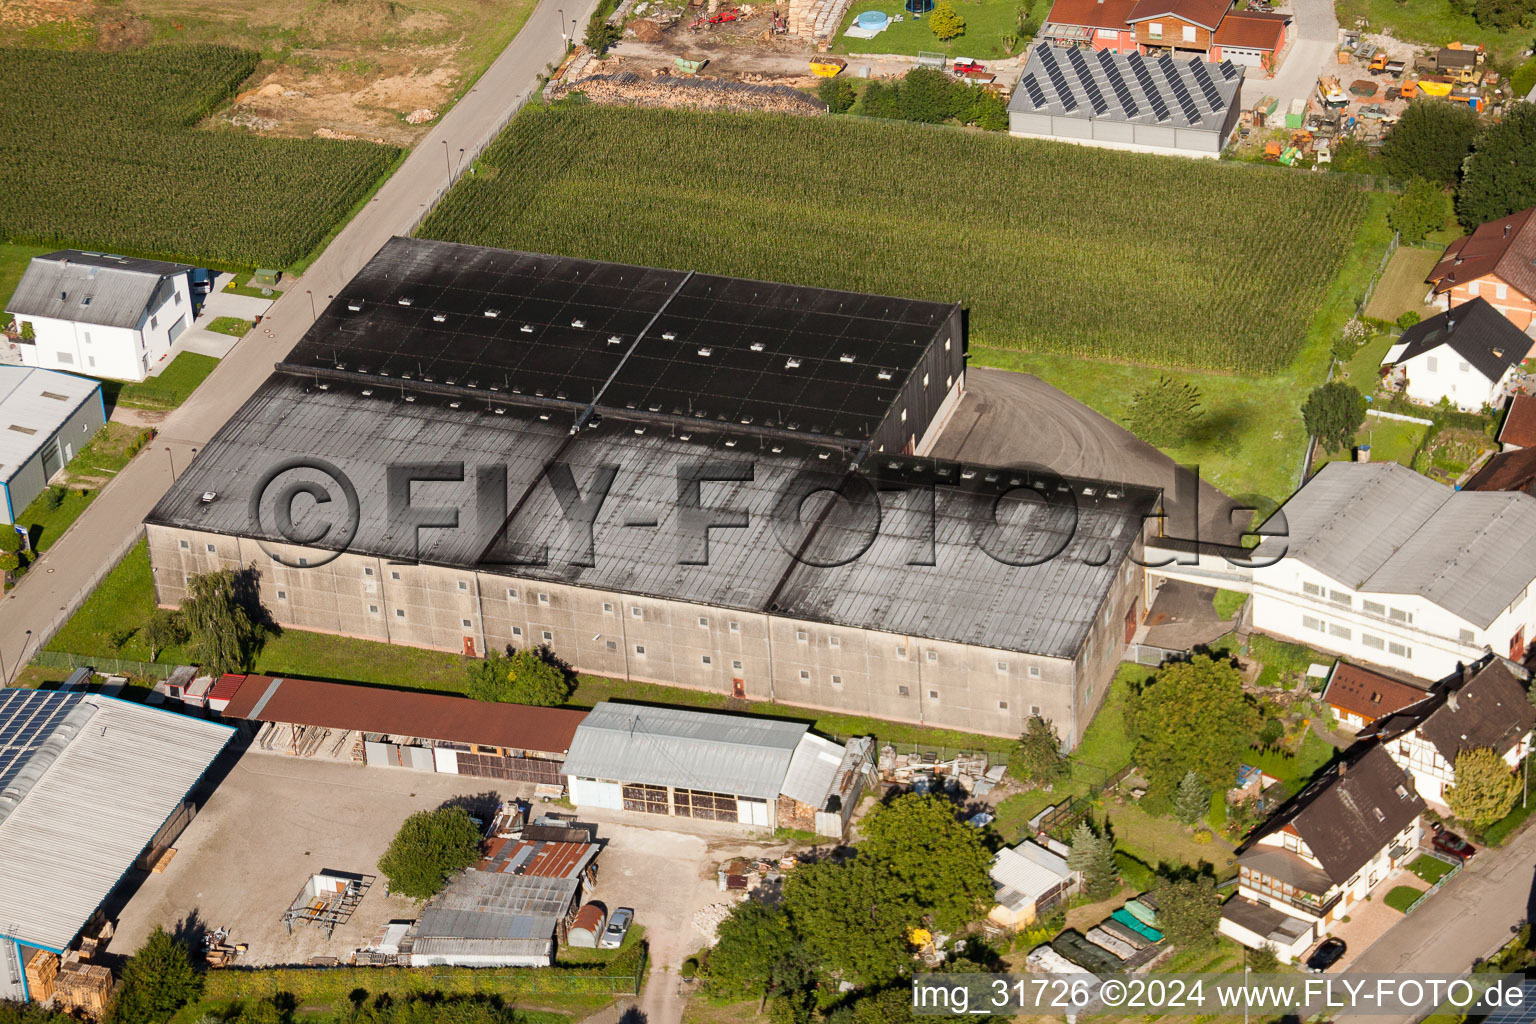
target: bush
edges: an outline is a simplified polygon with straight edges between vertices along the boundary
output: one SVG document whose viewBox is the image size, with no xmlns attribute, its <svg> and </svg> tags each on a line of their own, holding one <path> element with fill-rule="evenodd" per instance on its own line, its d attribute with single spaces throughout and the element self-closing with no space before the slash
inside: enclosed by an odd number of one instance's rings
<svg viewBox="0 0 1536 1024">
<path fill-rule="evenodd" d="M 929 17 L 930 29 L 939 41 L 948 41 L 964 33 L 965 29 L 965 21 L 948 0 L 939 0 Z"/>
<path fill-rule="evenodd" d="M 1213 838 L 1213 832 L 1209 829 L 1200 829 L 1194 833 L 1193 838 L 1194 843 L 1202 845 L 1210 843 Z"/>
<path fill-rule="evenodd" d="M 61 485 L 52 485 L 44 492 L 44 505 L 47 510 L 54 511 L 61 507 L 67 495 L 67 488 Z"/>
<path fill-rule="evenodd" d="M 818 96 L 828 107 L 830 113 L 839 114 L 848 112 L 857 100 L 857 92 L 852 82 L 844 77 L 836 77 L 823 81 L 818 87 Z"/>
<path fill-rule="evenodd" d="M 388 879 L 390 890 L 417 900 L 425 900 L 442 890 L 451 876 L 474 863 L 480 856 L 481 832 L 462 806 L 450 806 L 431 811 L 419 812 L 408 817 L 378 864 L 379 871 Z"/>
<path fill-rule="evenodd" d="M 688 957 L 683 963 L 680 969 L 680 976 L 685 979 L 690 979 L 694 978 L 698 975 L 700 964 L 697 957 Z"/>
<path fill-rule="evenodd" d="M 1142 892 L 1150 890 L 1157 884 L 1159 877 L 1155 869 L 1131 854 L 1118 850 L 1114 856 L 1116 870 L 1126 886 Z"/>
<path fill-rule="evenodd" d="M 161 1024 L 182 1006 L 197 999 L 203 988 L 203 975 L 193 967 L 188 947 L 157 926 L 123 969 L 121 982 L 106 1018 L 106 1024 Z"/>
<path fill-rule="evenodd" d="M 1400 315 L 1395 322 L 1399 328 L 1406 329 L 1415 325 L 1420 322 L 1421 316 L 1417 311 L 1409 310 Z"/>
</svg>

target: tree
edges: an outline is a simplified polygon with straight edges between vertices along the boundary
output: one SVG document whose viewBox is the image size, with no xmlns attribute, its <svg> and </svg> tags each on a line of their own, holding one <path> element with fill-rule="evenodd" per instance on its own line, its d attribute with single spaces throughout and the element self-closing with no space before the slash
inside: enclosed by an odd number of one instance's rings
<svg viewBox="0 0 1536 1024">
<path fill-rule="evenodd" d="M 149 644 L 151 661 L 155 661 L 160 653 L 166 649 L 187 642 L 187 632 L 182 614 L 178 611 L 166 609 L 157 609 L 152 612 L 145 629 L 145 640 Z"/>
<path fill-rule="evenodd" d="M 963 94 L 965 87 L 960 85 L 947 75 L 935 69 L 919 67 L 912 70 L 903 78 L 900 88 L 900 101 L 901 117 L 906 120 L 924 123 L 940 123 L 958 115 L 955 108 L 957 90 Z"/>
<path fill-rule="evenodd" d="M 824 861 L 798 868 L 788 876 L 784 889 L 784 904 L 794 929 L 823 971 L 842 975 L 843 979 L 870 987 L 896 979 L 911 964 L 906 938 L 907 930 L 921 921 L 921 912 L 884 890 L 885 875 L 873 861 L 861 855 L 842 863 Z"/>
<path fill-rule="evenodd" d="M 1440 229 L 1444 224 L 1450 212 L 1449 201 L 1441 186 L 1421 178 L 1414 178 L 1388 214 L 1388 225 L 1400 233 L 1402 241 L 1410 244 L 1422 241 L 1430 232 Z"/>
<path fill-rule="evenodd" d="M 449 877 L 472 864 L 479 858 L 481 850 L 481 831 L 463 807 L 454 805 L 416 813 L 407 818 L 378 863 L 379 870 L 388 880 L 390 890 L 417 900 L 425 900 L 441 891 Z"/>
<path fill-rule="evenodd" d="M 1045 783 L 1053 783 L 1068 774 L 1067 760 L 1060 752 L 1060 740 L 1057 731 L 1052 723 L 1036 715 L 1030 717 L 1015 749 L 1015 755 L 1011 763 L 1016 774 L 1025 779 Z"/>
<path fill-rule="evenodd" d="M 1199 419 L 1200 391 L 1194 384 L 1161 375 L 1154 379 L 1137 386 L 1132 393 L 1127 421 L 1132 431 L 1150 443 L 1162 447 L 1176 446 L 1187 440 Z"/>
<path fill-rule="evenodd" d="M 1202 876 L 1197 879 L 1168 880 L 1159 884 L 1154 891 L 1158 912 L 1158 927 L 1166 935 L 1173 945 L 1193 949 L 1200 949 L 1214 944 L 1221 915 L 1221 899 L 1215 888 L 1214 880 L 1208 876 Z"/>
<path fill-rule="evenodd" d="M 1479 25 L 1503 31 L 1509 31 L 1531 25 L 1533 19 L 1536 15 L 1536 0 L 1477 0 L 1473 10 L 1473 16 Z"/>
<path fill-rule="evenodd" d="M 1174 814 L 1179 821 L 1187 825 L 1193 825 L 1208 813 L 1210 805 L 1210 789 L 1202 780 L 1199 774 L 1192 769 L 1185 774 L 1178 787 L 1174 802 Z"/>
<path fill-rule="evenodd" d="M 1458 181 L 1463 165 L 1481 128 L 1481 118 L 1465 104 L 1452 104 L 1436 99 L 1420 99 L 1410 104 L 1381 145 L 1380 153 L 1383 166 L 1389 175 L 1402 180 L 1420 178 L 1444 186 L 1453 185 Z"/>
<path fill-rule="evenodd" d="M 1210 789 L 1224 790 L 1233 785 L 1242 756 L 1257 730 L 1261 713 L 1242 689 L 1241 673 L 1231 664 L 1200 653 L 1187 661 L 1168 664 L 1134 694 L 1131 703 L 1130 725 L 1136 740 L 1135 761 L 1147 774 L 1153 790 L 1171 797 L 1186 774 L 1192 771 Z"/>
<path fill-rule="evenodd" d="M 830 114 L 846 113 L 853 105 L 858 96 L 852 81 L 842 77 L 836 77 L 822 81 L 818 87 L 818 97 L 827 104 Z"/>
<path fill-rule="evenodd" d="M 731 916 L 720 924 L 716 943 L 703 963 L 704 989 L 711 997 L 735 1001 L 756 997 L 763 998 L 803 987 L 811 981 L 812 970 L 803 948 L 792 930 L 786 912 L 750 900 L 737 906 Z"/>
<path fill-rule="evenodd" d="M 564 703 L 574 689 L 572 674 L 546 645 L 534 650 L 515 650 L 509 646 L 504 653 L 492 649 L 482 660 L 468 664 L 466 694 L 475 699 L 492 702 L 516 703 L 537 706 L 556 706 Z"/>
<path fill-rule="evenodd" d="M 1508 814 L 1521 790 L 1521 783 L 1504 760 L 1490 747 L 1462 750 L 1457 756 L 1454 769 L 1454 785 L 1445 789 L 1446 803 L 1456 818 L 1477 825 L 1485 825 L 1499 820 Z"/>
<path fill-rule="evenodd" d="M 261 639 L 261 629 L 253 620 L 240 595 L 241 582 L 233 569 L 226 569 L 191 576 L 189 583 L 189 596 L 181 603 L 181 613 L 187 636 L 187 653 L 190 659 L 213 675 L 248 669 L 255 650 Z"/>
<path fill-rule="evenodd" d="M 1245 950 L 1245 954 L 1247 966 L 1257 973 L 1273 973 L 1279 969 L 1279 960 L 1276 949 L 1272 943 L 1267 942 L 1255 949 L 1251 948 Z"/>
<path fill-rule="evenodd" d="M 1536 104 L 1515 103 L 1508 106 L 1502 121 L 1487 127 L 1478 138 L 1471 155 L 1467 158 L 1461 184 L 1456 195 L 1456 214 L 1462 225 L 1470 230 L 1481 224 L 1536 205 Z"/>
<path fill-rule="evenodd" d="M 1315 436 L 1328 452 L 1346 450 L 1351 446 L 1354 435 L 1365 416 L 1365 399 L 1354 387 L 1341 381 L 1331 381 L 1316 388 L 1310 393 L 1301 409 L 1305 428 L 1311 436 Z"/>
<path fill-rule="evenodd" d="M 1070 870 L 1082 873 L 1084 892 L 1093 899 L 1104 899 L 1114 894 L 1118 888 L 1118 879 L 1115 865 L 1113 843 L 1108 837 L 1097 832 L 1085 819 L 1079 822 L 1073 833 L 1067 861 Z"/>
<path fill-rule="evenodd" d="M 197 999 L 202 990 L 203 978 L 193 965 L 188 948 L 157 926 L 124 967 L 116 997 L 106 1017 L 106 1024 L 163 1024 L 182 1006 Z"/>
<path fill-rule="evenodd" d="M 992 899 L 994 893 L 989 874 L 992 858 L 979 831 L 957 820 L 953 803 L 931 794 L 906 794 L 871 811 L 860 824 L 865 839 L 858 847 L 860 859 L 868 859 L 879 867 L 893 900 L 906 904 L 912 913 L 930 915 L 936 928 L 952 932 L 970 922 Z"/>
<path fill-rule="evenodd" d="M 961 35 L 965 30 L 965 21 L 948 0 L 939 0 L 930 15 L 930 29 L 938 40 L 947 41 Z"/>
<path fill-rule="evenodd" d="M 865 116 L 874 118 L 901 119 L 903 115 L 901 105 L 900 89 L 896 82 L 888 83 L 873 78 L 865 86 L 860 99 L 860 112 Z"/>
</svg>

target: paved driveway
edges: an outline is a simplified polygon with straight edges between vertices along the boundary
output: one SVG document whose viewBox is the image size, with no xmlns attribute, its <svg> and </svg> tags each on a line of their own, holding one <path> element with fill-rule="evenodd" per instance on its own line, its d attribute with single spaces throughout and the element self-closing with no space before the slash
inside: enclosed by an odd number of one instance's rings
<svg viewBox="0 0 1536 1024">
<path fill-rule="evenodd" d="M 1332 0 L 1292 0 L 1292 47 L 1275 78 L 1267 79 L 1256 75 L 1244 80 L 1241 99 L 1245 108 L 1251 108 L 1266 95 L 1275 97 L 1279 102 L 1279 112 L 1284 113 L 1293 98 L 1307 99 L 1315 90 L 1317 78 L 1325 65 L 1333 62 L 1338 40 L 1338 24 Z"/>
</svg>

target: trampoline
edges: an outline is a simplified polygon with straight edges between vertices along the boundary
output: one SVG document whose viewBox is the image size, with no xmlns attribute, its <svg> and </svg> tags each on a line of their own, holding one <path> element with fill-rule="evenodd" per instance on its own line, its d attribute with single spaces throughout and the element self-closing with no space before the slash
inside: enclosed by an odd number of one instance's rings
<svg viewBox="0 0 1536 1024">
<path fill-rule="evenodd" d="M 904 6 L 906 11 L 915 15 L 925 14 L 931 12 L 934 6 L 934 0 L 905 0 Z"/>
</svg>

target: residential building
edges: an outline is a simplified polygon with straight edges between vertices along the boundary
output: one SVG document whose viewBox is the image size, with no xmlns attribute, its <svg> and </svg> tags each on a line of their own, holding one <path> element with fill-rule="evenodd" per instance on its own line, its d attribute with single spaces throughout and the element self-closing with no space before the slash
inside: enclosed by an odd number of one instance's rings
<svg viewBox="0 0 1536 1024">
<path fill-rule="evenodd" d="M 1026 928 L 1075 890 L 1080 881 L 1080 875 L 1068 868 L 1064 853 L 1055 851 L 1032 840 L 997 851 L 989 872 L 994 887 L 996 903 L 987 918 L 999 926 L 1013 930 Z"/>
<path fill-rule="evenodd" d="M 958 306 L 396 238 L 348 285 L 274 374 L 201 451 L 145 521 L 158 601 L 179 604 L 194 572 L 255 566 L 261 601 L 280 625 L 465 653 L 548 644 L 578 671 L 1016 737 L 1032 714 L 1052 719 L 1068 746 L 1077 743 L 1104 696 L 1138 618 L 1143 576 L 1138 561 L 1159 494 L 1154 488 L 926 459 L 963 386 L 965 340 Z M 356 497 L 356 522 L 309 545 L 295 545 L 275 500 L 292 485 L 334 490 L 338 481 L 316 464 L 343 474 Z M 796 497 L 842 488 L 865 497 L 800 519 Z M 605 488 L 586 528 L 570 522 L 571 486 Z M 454 526 L 400 527 L 430 506 L 455 506 Z M 439 475 L 402 493 L 398 475 L 423 464 Z"/>
<path fill-rule="evenodd" d="M 584 889 L 596 881 L 596 860 L 601 846 L 588 840 L 590 832 L 578 829 L 538 828 L 539 836 L 569 835 L 570 839 L 532 838 L 490 838 L 481 861 L 452 878 L 446 888 L 424 905 L 418 920 L 401 942 L 401 956 L 413 967 L 453 966 L 468 967 L 550 967 L 558 945 L 564 943 L 582 900 Z"/>
<path fill-rule="evenodd" d="M 1529 209 L 1480 225 L 1469 234 L 1450 243 L 1426 280 L 1432 285 L 1432 295 L 1449 308 L 1480 298 L 1491 303 L 1497 311 L 1522 330 L 1530 329 L 1536 312 L 1536 224 L 1533 219 L 1536 209 Z"/>
<path fill-rule="evenodd" d="M 1166 54 L 1183 60 L 1194 56 L 1214 62 L 1230 60 L 1234 65 L 1272 68 L 1285 45 L 1289 16 L 1231 9 L 1230 0 L 1056 0 L 1037 38 L 1056 47 L 1104 50 L 1124 54 L 1137 53 L 1156 57 Z"/>
<path fill-rule="evenodd" d="M 1536 712 L 1526 699 L 1531 674 L 1521 666 L 1494 654 L 1465 666 L 1440 681 L 1424 699 L 1380 719 L 1361 731 L 1361 739 L 1376 739 L 1398 765 L 1409 773 L 1420 796 L 1443 814 L 1449 811 L 1443 791 L 1454 783 L 1455 759 L 1465 751 L 1487 747 L 1502 757 L 1512 770 L 1529 754 L 1532 728 L 1536 725 Z"/>
<path fill-rule="evenodd" d="M 1512 396 L 1503 422 L 1498 437 L 1504 451 L 1528 448 L 1536 448 L 1536 396 L 1521 392 Z"/>
<path fill-rule="evenodd" d="M 816 827 L 815 811 L 825 810 L 848 749 L 808 733 L 806 724 L 768 718 L 750 718 L 701 711 L 600 702 L 578 727 L 563 767 L 572 803 L 582 807 L 620 810 L 768 828 L 807 826 L 807 820 L 780 818 L 787 801 L 813 807 L 810 825 Z M 839 838 L 863 782 L 838 797 L 846 810 L 832 813 Z M 869 757 L 868 741 L 856 740 L 849 745 Z M 862 776 L 864 761 L 854 771 Z"/>
<path fill-rule="evenodd" d="M 1393 368 L 1409 398 L 1430 406 L 1446 400 L 1461 410 L 1474 411 L 1502 403 L 1507 383 L 1511 381 L 1530 348 L 1531 340 L 1483 299 L 1477 298 L 1413 325 L 1404 332 L 1388 352 L 1382 364 Z"/>
<path fill-rule="evenodd" d="M 229 727 L 85 692 L 0 689 L 0 844 L 5 866 L 0 875 L 0 971 L 0 999 L 25 1002 L 29 997 L 25 967 L 35 956 L 68 952 L 88 922 L 133 868 L 152 865 L 174 842 L 196 809 L 190 795 L 233 733 Z"/>
<path fill-rule="evenodd" d="M 32 258 L 6 309 L 16 324 L 23 362 L 27 365 L 132 381 L 143 381 L 158 363 L 169 356 L 175 341 L 194 319 L 189 277 L 192 267 L 173 263 L 72 250 L 63 250 Z"/>
<path fill-rule="evenodd" d="M 1060 49 L 1044 42 L 1031 48 L 1022 77 L 1009 102 L 1009 132 L 1015 136 L 1042 138 L 1108 148 L 1210 158 L 1218 157 L 1232 137 L 1240 114 L 1241 71 L 1231 63 L 1211 64 L 1198 59 L 1177 60 L 1167 55 L 1155 59 L 1111 50 Z"/>
<path fill-rule="evenodd" d="M 0 433 L 0 524 L 16 523 L 16 519 L 102 427 L 107 416 L 98 382 L 73 375 L 25 367 L 2 366 L 0 374 Z"/>
<path fill-rule="evenodd" d="M 1386 716 L 1390 715 L 1422 700 L 1428 695 L 1428 691 L 1363 667 L 1340 660 L 1335 662 L 1322 696 L 1323 700 L 1333 712 L 1342 728 L 1357 731 Z"/>
<path fill-rule="evenodd" d="M 1288 500 L 1267 528 L 1287 534 L 1266 539 L 1258 548 L 1258 560 L 1274 563 L 1253 570 L 1252 623 L 1260 631 L 1410 677 L 1437 679 L 1493 650 L 1522 660 L 1536 615 L 1530 587 L 1536 575 L 1536 497 L 1522 493 L 1452 491 L 1396 463 L 1328 463 Z"/>
<path fill-rule="evenodd" d="M 478 701 L 463 697 L 323 681 L 253 675 L 232 678 L 226 675 L 208 691 L 208 703 L 224 702 L 223 718 L 244 723 L 264 749 L 313 757 L 321 741 L 316 731 L 323 732 L 325 750 L 348 754 L 365 764 L 553 785 L 562 783 L 560 764 L 586 711 Z"/>
<path fill-rule="evenodd" d="M 1409 778 L 1380 745 L 1373 745 L 1354 760 L 1336 764 L 1275 813 L 1238 851 L 1239 890 L 1223 907 L 1219 931 L 1252 949 L 1271 944 L 1282 962 L 1292 962 L 1320 939 L 1419 845 L 1424 804 Z"/>
<path fill-rule="evenodd" d="M 1536 494 L 1536 448 L 1513 448 L 1494 455 L 1460 487 L 1467 491 L 1504 491 Z"/>
</svg>

